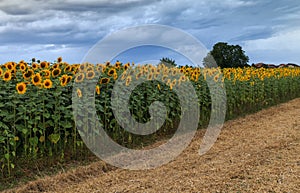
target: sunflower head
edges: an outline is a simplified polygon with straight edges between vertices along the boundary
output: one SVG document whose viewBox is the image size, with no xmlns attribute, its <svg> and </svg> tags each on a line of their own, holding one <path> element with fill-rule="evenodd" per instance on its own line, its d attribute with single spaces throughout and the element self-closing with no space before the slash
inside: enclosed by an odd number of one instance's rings
<svg viewBox="0 0 300 193">
<path fill-rule="evenodd" d="M 42 80 L 40 73 L 38 73 L 32 76 L 32 80 L 31 81 L 33 85 L 38 86 L 41 84 Z"/>
<path fill-rule="evenodd" d="M 116 61 L 115 66 L 118 70 L 121 66 L 121 62 L 120 61 Z"/>
<path fill-rule="evenodd" d="M 71 72 L 75 72 L 75 74 L 78 70 L 79 65 L 72 65 L 71 68 Z"/>
<path fill-rule="evenodd" d="M 0 66 L 0 78 L 3 74 L 3 70 Z"/>
<path fill-rule="evenodd" d="M 10 62 L 6 63 L 6 69 L 8 70 L 12 70 L 16 67 L 15 66 L 13 62 Z"/>
<path fill-rule="evenodd" d="M 64 87 L 65 86 L 67 85 L 68 75 L 63 75 L 60 79 L 60 85 Z"/>
<path fill-rule="evenodd" d="M 49 63 L 46 61 L 44 61 L 40 63 L 40 67 L 44 69 L 49 67 Z"/>
<path fill-rule="evenodd" d="M 112 76 L 116 73 L 116 69 L 115 68 L 111 68 L 108 72 L 108 76 Z"/>
<path fill-rule="evenodd" d="M 101 78 L 100 83 L 101 84 L 108 84 L 110 81 L 110 79 L 108 78 Z"/>
<path fill-rule="evenodd" d="M 95 76 L 95 72 L 92 70 L 90 70 L 86 72 L 86 78 L 89 79 L 89 80 L 94 78 Z"/>
<path fill-rule="evenodd" d="M 31 69 L 28 70 L 28 71 L 23 74 L 23 78 L 26 80 L 29 80 L 32 76 L 34 73 L 35 72 Z"/>
<path fill-rule="evenodd" d="M 77 91 L 77 95 L 80 99 L 82 96 L 82 92 L 78 87 Z"/>
<path fill-rule="evenodd" d="M 90 71 L 94 71 L 95 67 L 94 69 L 94 66 L 90 66 L 88 65 L 86 69 L 86 72 Z"/>
<path fill-rule="evenodd" d="M 83 81 L 85 76 L 85 74 L 81 72 L 77 74 L 76 75 L 75 82 L 77 82 L 78 83 Z"/>
<path fill-rule="evenodd" d="M 84 72 L 87 66 L 85 65 L 87 64 L 81 64 L 78 69 L 79 69 L 80 72 Z"/>
<path fill-rule="evenodd" d="M 25 94 L 26 92 L 26 84 L 24 82 L 20 82 L 22 83 L 18 83 L 16 86 L 16 89 L 19 94 Z"/>
<path fill-rule="evenodd" d="M 31 63 L 33 64 L 31 65 L 33 70 L 37 70 L 39 68 L 39 64 L 34 62 L 35 63 Z"/>
<path fill-rule="evenodd" d="M 117 73 L 114 73 L 113 78 L 115 81 L 118 77 Z"/>
<path fill-rule="evenodd" d="M 26 64 L 24 63 L 20 63 L 19 67 L 22 72 L 24 72 L 27 68 Z"/>
<path fill-rule="evenodd" d="M 49 79 L 51 74 L 50 70 L 42 70 L 41 72 L 44 78 L 45 78 Z"/>
<path fill-rule="evenodd" d="M 184 76 L 182 76 L 178 79 L 182 82 L 186 81 L 187 80 L 186 76 L 182 75 Z"/>
<path fill-rule="evenodd" d="M 130 67 L 130 63 L 126 63 L 124 66 L 124 70 L 126 70 Z"/>
<path fill-rule="evenodd" d="M 67 79 L 66 85 L 67 83 L 68 85 L 69 81 L 70 83 L 73 77 L 72 76 L 68 76 Z"/>
<path fill-rule="evenodd" d="M 143 72 L 140 72 L 136 74 L 136 80 L 138 80 L 143 74 Z"/>
<path fill-rule="evenodd" d="M 126 76 L 127 78 L 127 73 L 128 72 L 124 71 L 121 76 L 121 80 L 125 80 Z"/>
<path fill-rule="evenodd" d="M 132 79 L 131 76 L 127 76 L 125 84 L 126 86 L 130 86 L 129 85 Z"/>
<path fill-rule="evenodd" d="M 12 77 L 12 75 L 11 71 L 8 70 L 4 72 L 3 76 L 3 80 L 6 81 L 10 81 Z"/>
<path fill-rule="evenodd" d="M 59 76 L 61 73 L 61 69 L 59 68 L 54 68 L 52 71 L 52 75 L 54 78 Z"/>
<path fill-rule="evenodd" d="M 163 75 L 162 78 L 162 82 L 166 82 L 168 78 L 168 76 L 167 75 Z"/>
<path fill-rule="evenodd" d="M 43 87 L 47 89 L 53 88 L 52 87 L 53 83 L 52 82 L 50 79 L 47 79 L 43 81 Z"/>
<path fill-rule="evenodd" d="M 62 57 L 58 57 L 57 60 L 58 63 L 61 63 L 62 61 Z"/>
<path fill-rule="evenodd" d="M 149 73 L 147 77 L 147 80 L 153 80 L 153 74 L 151 73 Z"/>
<path fill-rule="evenodd" d="M 72 70 L 72 66 L 68 65 L 64 68 L 64 72 L 71 72 Z"/>
<path fill-rule="evenodd" d="M 106 68 L 106 66 L 102 64 L 97 64 L 96 71 L 99 72 L 104 73 Z"/>
<path fill-rule="evenodd" d="M 98 84 L 96 87 L 96 92 L 99 96 L 100 94 L 100 90 L 101 92 L 100 87 Z"/>
<path fill-rule="evenodd" d="M 52 68 L 53 70 L 57 68 L 60 68 L 60 64 L 58 63 L 56 63 L 52 65 Z"/>
</svg>

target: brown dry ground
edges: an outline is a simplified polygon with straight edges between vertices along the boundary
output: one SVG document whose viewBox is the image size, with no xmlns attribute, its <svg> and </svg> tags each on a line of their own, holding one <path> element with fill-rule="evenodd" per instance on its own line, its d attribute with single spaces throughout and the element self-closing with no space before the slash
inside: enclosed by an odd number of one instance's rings
<svg viewBox="0 0 300 193">
<path fill-rule="evenodd" d="M 85 167 L 81 167 L 74 170 L 56 176 L 48 177 L 38 180 L 9 191 L 10 192 L 56 192 L 75 193 L 134 192 L 293 192 L 298 193 L 300 189 L 300 98 L 259 112 L 251 115 L 226 122 L 217 141 L 210 151 L 203 156 L 199 156 L 198 152 L 205 130 L 199 130 L 189 147 L 172 162 L 156 169 L 140 171 L 133 171 L 115 168 L 107 165 L 100 161 Z"/>
</svg>

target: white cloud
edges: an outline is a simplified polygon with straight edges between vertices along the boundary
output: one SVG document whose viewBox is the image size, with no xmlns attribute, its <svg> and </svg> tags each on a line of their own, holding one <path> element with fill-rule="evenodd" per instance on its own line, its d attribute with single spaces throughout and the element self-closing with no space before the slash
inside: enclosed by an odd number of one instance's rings
<svg viewBox="0 0 300 193">
<path fill-rule="evenodd" d="M 245 43 L 245 47 L 246 49 L 251 51 L 252 50 L 299 50 L 300 52 L 300 28 L 292 31 L 285 31 L 278 33 L 273 36 L 269 38 L 263 39 L 254 40 L 246 41 Z"/>
</svg>

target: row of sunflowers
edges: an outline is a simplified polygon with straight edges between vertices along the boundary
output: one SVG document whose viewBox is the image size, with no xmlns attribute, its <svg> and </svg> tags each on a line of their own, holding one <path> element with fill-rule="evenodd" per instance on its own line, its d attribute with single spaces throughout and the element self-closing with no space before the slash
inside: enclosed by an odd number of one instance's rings
<svg viewBox="0 0 300 193">
<path fill-rule="evenodd" d="M 142 146 L 149 141 L 153 141 L 159 136 L 172 133 L 177 128 L 182 110 L 178 96 L 182 92 L 189 92 L 179 86 L 187 82 L 191 83 L 197 95 L 200 111 L 199 128 L 207 126 L 212 112 L 211 92 L 213 88 L 207 84 L 208 80 L 219 83 L 226 92 L 226 120 L 295 98 L 300 96 L 300 68 L 259 69 L 251 68 L 205 68 L 185 66 L 177 67 L 170 67 L 164 64 L 156 65 L 136 65 L 132 63 L 122 63 L 118 61 L 114 63 L 106 62 L 102 64 L 69 64 L 58 57 L 56 62 L 38 61 L 33 60 L 29 62 L 10 62 L 0 65 L 0 163 L 3 176 L 11 176 L 18 163 L 19 158 L 26 159 L 37 159 L 43 157 L 59 157 L 63 159 L 66 154 L 75 156 L 80 149 L 84 148 L 84 144 L 76 128 L 72 106 L 72 97 L 77 99 L 84 98 L 88 95 L 95 98 L 95 105 L 99 119 L 104 129 L 112 139 L 122 145 L 129 147 Z M 126 131 L 118 124 L 111 105 L 111 99 L 114 86 L 118 80 L 122 80 L 124 91 L 136 81 L 143 80 L 143 82 L 135 87 L 130 95 L 129 110 L 134 119 L 142 123 L 150 121 L 149 106 L 155 101 L 160 101 L 164 103 L 168 112 L 166 120 L 161 129 L 155 133 L 145 136 L 136 135 Z M 93 87 L 92 91 L 85 86 L 74 87 L 74 85 L 86 84 L 92 82 Z M 179 94 L 174 91 L 180 89 Z M 87 124 L 87 121 L 80 124 Z M 220 95 L 225 93 L 220 91 Z"/>
</svg>

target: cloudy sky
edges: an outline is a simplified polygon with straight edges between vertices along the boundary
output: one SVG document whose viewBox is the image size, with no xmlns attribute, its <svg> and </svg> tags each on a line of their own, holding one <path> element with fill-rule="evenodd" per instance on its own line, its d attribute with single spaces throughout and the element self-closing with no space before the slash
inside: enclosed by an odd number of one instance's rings
<svg viewBox="0 0 300 193">
<path fill-rule="evenodd" d="M 249 63 L 263 62 L 276 64 L 292 62 L 300 64 L 300 5 L 299 0 L 178 0 L 28 0 L 24 1 L 18 0 L 0 0 L 0 63 L 11 61 L 18 61 L 22 59 L 29 62 L 32 57 L 42 60 L 54 61 L 58 56 L 62 56 L 64 60 L 70 63 L 80 63 L 86 54 L 98 41 L 112 33 L 124 28 L 146 24 L 159 24 L 171 26 L 187 32 L 199 40 L 209 51 L 215 43 L 221 41 L 241 45 L 250 59 Z M 164 56 L 173 56 L 180 61 L 175 55 L 163 55 L 167 53 L 159 49 L 155 51 L 153 47 L 142 49 L 133 49 L 127 52 L 128 61 L 156 60 Z M 119 57 L 125 62 L 126 57 Z"/>
</svg>

